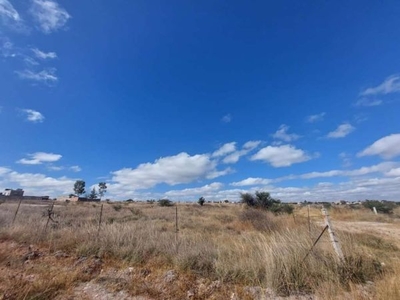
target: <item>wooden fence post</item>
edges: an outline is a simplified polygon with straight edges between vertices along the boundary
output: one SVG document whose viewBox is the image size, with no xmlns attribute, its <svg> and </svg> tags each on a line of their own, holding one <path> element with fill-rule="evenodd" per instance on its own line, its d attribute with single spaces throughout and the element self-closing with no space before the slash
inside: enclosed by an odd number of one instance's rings
<svg viewBox="0 0 400 300">
<path fill-rule="evenodd" d="M 50 209 L 47 210 L 48 216 L 48 217 L 45 228 L 45 233 L 47 230 L 47 228 L 50 220 L 52 220 L 52 217 L 54 205 L 55 204 L 54 202 L 56 201 L 53 201 L 53 202 Z"/>
<path fill-rule="evenodd" d="M 375 206 L 374 208 L 373 206 L 373 211 L 376 216 L 378 213 Z"/>
<path fill-rule="evenodd" d="M 328 228 L 328 231 L 332 245 L 340 261 L 344 262 L 344 256 L 339 242 L 337 239 L 331 223 L 330 220 L 329 215 L 326 209 L 324 208 L 323 207 L 322 212 L 323 214 L 325 219 L 325 223 Z"/>
<path fill-rule="evenodd" d="M 175 216 L 175 235 L 176 249 L 176 253 L 178 253 L 179 242 L 178 239 L 178 230 L 179 232 L 178 225 L 178 208 L 176 205 Z"/>
<path fill-rule="evenodd" d="M 16 219 L 16 217 L 18 213 L 23 197 L 22 199 L 22 196 L 19 202 L 16 210 L 14 216 L 12 223 L 12 225 L 13 225 Z"/>
<path fill-rule="evenodd" d="M 103 204 L 101 204 L 101 208 L 99 220 L 98 227 L 98 231 L 97 236 L 99 236 L 101 226 L 102 220 L 103 208 Z"/>
<path fill-rule="evenodd" d="M 311 236 L 311 227 L 310 212 L 310 206 L 308 203 L 307 207 L 308 213 L 308 227 L 310 238 Z"/>
</svg>

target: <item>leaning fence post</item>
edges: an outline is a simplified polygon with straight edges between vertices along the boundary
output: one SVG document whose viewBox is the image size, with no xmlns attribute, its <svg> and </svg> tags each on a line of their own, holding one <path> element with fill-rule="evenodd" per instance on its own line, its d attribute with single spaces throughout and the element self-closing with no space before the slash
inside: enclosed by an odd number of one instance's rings
<svg viewBox="0 0 400 300">
<path fill-rule="evenodd" d="M 50 209 L 48 209 L 48 217 L 45 228 L 45 233 L 47 230 L 47 228 L 50 220 L 52 220 L 52 217 L 54 205 L 54 200 L 53 202 Z"/>
<path fill-rule="evenodd" d="M 307 205 L 308 215 L 308 227 L 310 238 L 311 236 L 311 227 L 310 212 L 310 205 Z"/>
<path fill-rule="evenodd" d="M 376 216 L 378 213 L 376 207 L 373 207 L 373 211 Z"/>
<path fill-rule="evenodd" d="M 338 257 L 341 261 L 344 261 L 344 256 L 339 242 L 337 239 L 331 223 L 330 220 L 329 215 L 326 209 L 324 208 L 323 207 L 322 212 L 323 214 L 325 219 L 325 223 L 328 228 L 328 231 L 332 245 Z"/>
<path fill-rule="evenodd" d="M 97 235 L 99 235 L 102 221 L 103 208 L 103 204 L 101 204 L 101 209 L 100 214 L 98 227 L 98 231 Z"/>
<path fill-rule="evenodd" d="M 16 210 L 14 216 L 12 223 L 12 225 L 13 225 L 16 219 L 16 217 L 18 213 L 21 203 L 23 198 L 21 197 Z"/>
<path fill-rule="evenodd" d="M 176 207 L 175 214 L 175 235 L 176 249 L 176 253 L 178 253 L 178 230 L 179 232 L 178 225 L 178 208 L 176 205 L 175 209 Z"/>
</svg>

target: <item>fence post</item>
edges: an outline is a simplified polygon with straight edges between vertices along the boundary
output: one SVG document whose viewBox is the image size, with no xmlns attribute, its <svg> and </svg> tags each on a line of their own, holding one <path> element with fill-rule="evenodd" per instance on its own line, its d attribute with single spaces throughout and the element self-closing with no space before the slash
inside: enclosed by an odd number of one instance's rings
<svg viewBox="0 0 400 300">
<path fill-rule="evenodd" d="M 307 207 L 308 213 L 308 227 L 310 238 L 311 236 L 311 228 L 310 213 L 310 206 L 308 203 Z"/>
<path fill-rule="evenodd" d="M 377 207 L 373 207 L 373 211 L 376 216 L 378 214 L 376 208 Z"/>
<path fill-rule="evenodd" d="M 47 229 L 49 222 L 52 218 L 53 211 L 54 205 L 54 201 L 55 203 L 54 199 L 50 209 L 48 209 L 48 217 L 45 228 L 45 233 L 47 230 Z"/>
<path fill-rule="evenodd" d="M 98 227 L 98 231 L 97 235 L 99 236 L 101 226 L 102 220 L 103 208 L 103 204 L 101 204 L 101 209 L 100 214 Z"/>
<path fill-rule="evenodd" d="M 176 207 L 175 214 L 175 235 L 176 249 L 176 253 L 178 253 L 179 242 L 178 239 L 178 230 L 179 232 L 178 225 L 178 208 L 176 205 L 175 209 Z"/>
<path fill-rule="evenodd" d="M 324 208 L 322 208 L 322 212 L 324 216 L 325 220 L 325 223 L 328 228 L 328 231 L 332 245 L 340 261 L 344 262 L 344 256 L 339 242 L 337 239 L 331 223 L 330 220 L 329 215 L 326 209 Z"/>
<path fill-rule="evenodd" d="M 19 202 L 16 210 L 14 216 L 12 223 L 12 225 L 13 225 L 16 219 L 16 217 L 18 213 L 23 197 L 22 199 L 22 196 Z"/>
</svg>

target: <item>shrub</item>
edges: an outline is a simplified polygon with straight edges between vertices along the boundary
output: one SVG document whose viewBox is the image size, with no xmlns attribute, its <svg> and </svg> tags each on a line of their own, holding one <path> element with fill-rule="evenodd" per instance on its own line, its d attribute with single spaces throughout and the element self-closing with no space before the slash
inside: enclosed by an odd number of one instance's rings
<svg viewBox="0 0 400 300">
<path fill-rule="evenodd" d="M 291 205 L 286 203 L 277 203 L 279 204 L 274 204 L 268 209 L 275 214 L 284 214 L 284 213 L 288 214 L 292 214 L 294 209 L 295 208 Z"/>
<path fill-rule="evenodd" d="M 204 197 L 200 197 L 198 200 L 198 205 L 199 203 L 202 207 L 203 206 L 205 202 L 205 198 Z"/>
<path fill-rule="evenodd" d="M 115 204 L 112 206 L 115 211 L 120 211 L 122 209 L 122 205 L 118 204 Z"/>
<path fill-rule="evenodd" d="M 278 227 L 276 223 L 273 219 L 272 215 L 264 211 L 257 209 L 251 208 L 243 210 L 240 214 L 239 219 L 243 222 L 247 222 L 251 223 L 254 228 L 258 231 L 272 231 L 274 230 Z"/>
<path fill-rule="evenodd" d="M 388 214 L 392 214 L 395 206 L 396 205 L 392 202 L 382 202 L 374 200 L 365 200 L 367 201 L 363 202 L 363 206 L 372 210 L 374 206 L 375 207 L 377 211 L 383 213 Z"/>
<path fill-rule="evenodd" d="M 158 205 L 164 207 L 173 206 L 174 204 L 173 202 L 168 199 L 162 199 L 158 200 Z"/>
</svg>

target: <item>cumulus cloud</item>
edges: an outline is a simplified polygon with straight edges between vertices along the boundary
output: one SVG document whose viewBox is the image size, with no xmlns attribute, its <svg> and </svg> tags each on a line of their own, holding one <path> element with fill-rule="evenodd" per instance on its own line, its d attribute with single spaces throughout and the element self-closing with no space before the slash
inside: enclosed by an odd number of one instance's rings
<svg viewBox="0 0 400 300">
<path fill-rule="evenodd" d="M 302 136 L 293 133 L 291 134 L 287 133 L 290 127 L 284 124 L 282 124 L 277 131 L 273 134 L 272 135 L 273 138 L 285 141 L 286 142 L 290 142 L 298 139 Z"/>
<path fill-rule="evenodd" d="M 40 112 L 30 109 L 22 109 L 21 112 L 26 115 L 26 120 L 35 123 L 40 123 L 44 121 L 45 117 Z"/>
<path fill-rule="evenodd" d="M 212 154 L 212 157 L 218 157 L 223 156 L 235 151 L 236 149 L 236 142 L 231 142 L 223 145 L 217 150 Z"/>
<path fill-rule="evenodd" d="M 0 168 L 0 182 L 3 186 L 3 188 L 11 186 L 19 186 L 25 190 L 25 194 L 30 195 L 45 195 L 56 196 L 62 194 L 70 193 L 72 189 L 75 179 L 71 179 L 63 176 L 63 177 L 56 178 L 48 176 L 38 173 L 20 173 L 7 168 Z"/>
<path fill-rule="evenodd" d="M 32 52 L 34 53 L 37 58 L 44 60 L 49 59 L 53 59 L 57 58 L 57 54 L 54 52 L 47 52 L 47 53 L 42 51 L 37 48 L 31 48 Z"/>
<path fill-rule="evenodd" d="M 247 149 L 252 150 L 258 147 L 261 143 L 261 141 L 250 141 L 246 142 L 243 146 L 243 149 Z"/>
<path fill-rule="evenodd" d="M 394 168 L 390 170 L 384 175 L 389 176 L 400 177 L 400 168 Z"/>
<path fill-rule="evenodd" d="M 109 185 L 116 188 L 129 189 L 127 190 L 147 189 L 161 183 L 165 183 L 171 185 L 193 182 L 193 181 L 205 178 L 215 178 L 227 174 L 229 170 L 218 171 L 216 168 L 216 162 L 211 159 L 210 155 L 206 154 L 199 154 L 191 156 L 184 152 L 183 152 L 173 156 L 163 157 L 157 160 L 153 163 L 148 163 L 140 164 L 136 169 L 126 168 L 112 172 L 112 183 Z"/>
<path fill-rule="evenodd" d="M 28 158 L 24 158 L 17 161 L 17 163 L 29 165 L 38 165 L 44 163 L 48 163 L 55 162 L 61 159 L 63 155 L 58 154 L 41 152 L 37 152 L 32 154 L 28 154 Z"/>
<path fill-rule="evenodd" d="M 274 180 L 262 178 L 257 178 L 249 177 L 249 178 L 236 182 L 231 183 L 230 185 L 235 186 L 247 186 L 262 185 L 266 185 L 272 182 Z"/>
<path fill-rule="evenodd" d="M 39 72 L 34 72 L 31 70 L 25 69 L 27 70 L 21 71 L 16 71 L 16 73 L 21 79 L 25 79 L 43 83 L 48 84 L 54 83 L 58 81 L 58 77 L 54 74 L 56 73 L 56 68 L 51 68 L 49 69 L 43 70 Z"/>
<path fill-rule="evenodd" d="M 231 114 L 226 114 L 228 115 L 223 116 L 221 120 L 222 122 L 226 123 L 230 123 L 232 121 L 232 117 Z"/>
<path fill-rule="evenodd" d="M 361 94 L 363 96 L 380 95 L 384 95 L 397 92 L 400 92 L 400 76 L 398 75 L 393 75 L 387 78 L 386 78 L 384 82 L 379 85 L 378 86 L 365 89 Z"/>
<path fill-rule="evenodd" d="M 260 145 L 261 141 L 248 141 L 243 145 L 241 150 L 237 150 L 231 153 L 224 157 L 222 161 L 223 163 L 230 164 L 237 163 L 241 157 L 247 154 L 256 148 Z"/>
<path fill-rule="evenodd" d="M 377 155 L 385 159 L 390 159 L 400 155 L 400 134 L 392 134 L 382 138 L 376 141 L 371 145 L 366 148 L 362 151 L 357 154 L 358 157 L 369 156 Z"/>
<path fill-rule="evenodd" d="M 355 127 L 348 123 L 344 123 L 340 125 L 333 131 L 328 133 L 327 137 L 330 138 L 342 138 L 348 135 L 355 130 Z"/>
<path fill-rule="evenodd" d="M 22 20 L 18 12 L 8 0 L 0 0 L 0 16 L 3 20 L 6 19 L 10 19 L 17 22 Z"/>
<path fill-rule="evenodd" d="M 71 17 L 67 11 L 59 5 L 56 1 L 48 0 L 33 0 L 32 5 L 30 11 L 32 15 L 42 31 L 47 34 L 56 31 L 65 26 L 67 22 Z"/>
<path fill-rule="evenodd" d="M 302 150 L 298 149 L 291 145 L 282 145 L 280 146 L 268 146 L 260 150 L 255 154 L 251 158 L 251 160 L 261 160 L 270 164 L 274 167 L 285 167 L 293 165 L 291 164 L 299 163 L 307 161 L 312 158 Z"/>
<path fill-rule="evenodd" d="M 69 167 L 70 170 L 74 172 L 80 172 L 82 170 L 80 166 L 74 165 L 76 166 L 73 166 Z"/>
<path fill-rule="evenodd" d="M 213 182 L 213 183 L 205 185 L 201 187 L 193 188 L 188 188 L 180 190 L 175 190 L 167 191 L 165 194 L 166 197 L 176 198 L 180 198 L 183 197 L 191 199 L 196 198 L 202 196 L 206 196 L 210 194 L 212 192 L 219 190 L 223 187 L 223 184 L 219 182 Z"/>
<path fill-rule="evenodd" d="M 327 113 L 323 112 L 319 114 L 311 115 L 307 116 L 306 121 L 306 122 L 311 123 L 313 123 L 318 122 L 323 120 L 326 114 Z"/>
<path fill-rule="evenodd" d="M 354 105 L 360 107 L 362 106 L 367 107 L 378 106 L 382 104 L 384 102 L 381 100 L 375 99 L 361 98 L 356 101 Z"/>
</svg>

